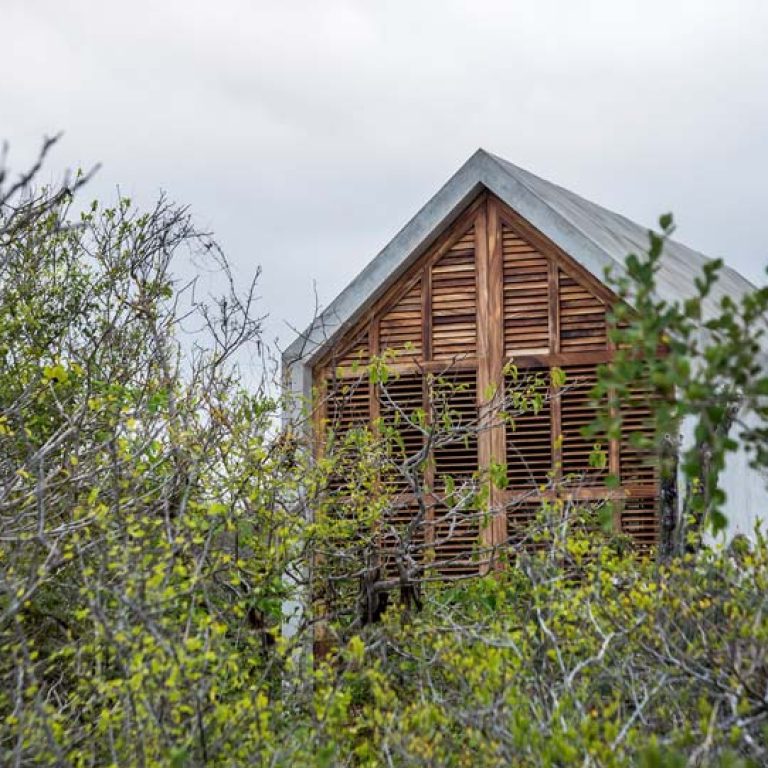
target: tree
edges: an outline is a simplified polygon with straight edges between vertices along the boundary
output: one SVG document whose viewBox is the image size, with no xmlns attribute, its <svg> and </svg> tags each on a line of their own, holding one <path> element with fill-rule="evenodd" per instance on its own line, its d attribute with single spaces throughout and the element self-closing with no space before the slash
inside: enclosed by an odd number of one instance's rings
<svg viewBox="0 0 768 768">
<path fill-rule="evenodd" d="M 725 497 L 719 479 L 728 459 L 742 442 L 751 452 L 753 468 L 765 468 L 768 456 L 765 449 L 768 419 L 768 369 L 765 364 L 766 314 L 768 307 L 768 287 L 757 288 L 741 296 L 726 295 L 715 306 L 709 297 L 723 267 L 722 259 L 709 262 L 695 280 L 696 294 L 671 302 L 657 296 L 656 275 L 661 265 L 665 240 L 675 231 L 671 215 L 660 217 L 660 233 L 651 232 L 648 253 L 628 255 L 625 275 L 614 280 L 622 301 L 615 309 L 613 339 L 618 351 L 610 365 L 604 367 L 594 396 L 606 398 L 607 406 L 594 426 L 593 434 L 617 435 L 622 429 L 621 409 L 634 395 L 638 383 L 648 383 L 659 395 L 651 401 L 655 431 L 652 447 L 646 435 L 634 434 L 635 441 L 658 454 L 663 495 L 661 557 L 666 557 L 699 547 L 707 529 L 716 534 L 728 524 L 722 510 Z M 686 421 L 693 425 L 693 438 L 687 446 L 680 441 Z M 678 500 L 678 466 L 686 480 L 682 498 Z"/>
<path fill-rule="evenodd" d="M 0 196 L 0 642 L 0 762 L 7 764 L 150 764 L 171 759 L 200 762 L 241 749 L 221 724 L 265 716 L 264 692 L 277 683 L 277 659 L 271 652 L 286 591 L 283 578 L 295 555 L 297 520 L 284 502 L 302 472 L 287 449 L 269 438 L 277 403 L 262 386 L 246 389 L 237 372 L 236 357 L 260 342 L 260 320 L 253 315 L 254 284 L 239 291 L 214 240 L 194 228 L 187 210 L 162 199 L 148 212 L 137 211 L 126 198 L 72 216 L 71 191 L 83 182 L 32 191 L 36 166 Z M 172 266 L 179 253 L 188 250 L 218 269 L 230 290 L 218 300 L 201 298 L 195 284 L 179 285 Z"/>
</svg>

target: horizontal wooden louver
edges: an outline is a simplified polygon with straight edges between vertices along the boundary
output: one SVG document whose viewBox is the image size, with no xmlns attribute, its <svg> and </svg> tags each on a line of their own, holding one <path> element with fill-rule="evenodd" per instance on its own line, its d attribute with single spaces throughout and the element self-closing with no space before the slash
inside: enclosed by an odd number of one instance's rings
<svg viewBox="0 0 768 768">
<path fill-rule="evenodd" d="M 413 492 L 414 486 L 412 480 L 420 484 L 423 467 L 413 463 L 424 447 L 424 377 L 420 374 L 403 374 L 380 385 L 377 392 L 381 422 L 381 434 L 387 441 L 390 464 L 385 470 L 384 479 L 388 486 L 400 492 Z"/>
<path fill-rule="evenodd" d="M 641 384 L 631 389 L 629 398 L 619 405 L 622 419 L 620 449 L 620 473 L 623 484 L 632 485 L 646 485 L 654 487 L 658 480 L 658 465 L 655 447 L 653 443 L 655 430 L 653 420 L 652 401 L 655 395 L 651 386 Z M 642 436 L 647 445 L 642 445 L 638 439 Z"/>
<path fill-rule="evenodd" d="M 359 376 L 355 378 L 329 380 L 327 387 L 327 402 L 326 411 L 329 428 L 337 435 L 343 435 L 355 428 L 364 428 L 369 426 L 370 418 L 370 387 L 367 376 Z"/>
<path fill-rule="evenodd" d="M 434 380 L 431 398 L 434 415 L 435 428 L 437 432 L 436 445 L 433 452 L 437 487 L 442 487 L 446 476 L 450 476 L 455 482 L 465 481 L 478 470 L 477 422 L 478 418 L 476 371 L 471 370 L 452 372 Z"/>
<path fill-rule="evenodd" d="M 570 366 L 564 368 L 566 380 L 560 396 L 562 447 L 562 471 L 564 479 L 573 485 L 592 485 L 602 482 L 608 471 L 607 452 L 609 446 L 603 445 L 602 450 L 606 456 L 605 467 L 591 466 L 590 458 L 594 451 L 595 441 L 582 435 L 582 430 L 593 422 L 597 414 L 596 405 L 589 395 L 596 383 L 596 366 Z"/>
<path fill-rule="evenodd" d="M 380 525 L 380 550 L 383 564 L 387 578 L 402 577 L 401 571 L 415 575 L 414 571 L 425 559 L 427 519 L 425 513 L 421 511 L 415 500 L 403 500 L 390 507 L 383 516 Z"/>
<path fill-rule="evenodd" d="M 476 352 L 476 305 L 477 301 L 474 227 L 471 227 L 431 268 L 432 318 L 432 351 L 434 360 L 442 360 L 474 356 Z"/>
<path fill-rule="evenodd" d="M 502 240 L 504 295 L 504 341 L 507 355 L 526 353 L 549 352 L 549 261 L 534 248 L 505 225 L 502 228 Z"/>
<path fill-rule="evenodd" d="M 474 510 L 461 509 L 455 510 L 438 505 L 435 511 L 434 530 L 434 567 L 437 572 L 445 576 L 457 576 L 477 574 L 482 556 L 478 551 L 479 541 L 479 515 Z"/>
<path fill-rule="evenodd" d="M 366 366 L 370 360 L 370 356 L 368 340 L 368 334 L 365 333 L 350 343 L 339 355 L 334 357 L 331 361 L 333 367 L 342 375 L 357 375 L 360 371 L 361 367 Z"/>
<path fill-rule="evenodd" d="M 549 474 L 552 469 L 552 424 L 551 402 L 549 398 L 549 369 L 529 369 L 519 371 L 515 379 L 508 376 L 506 382 L 507 424 L 505 428 L 507 476 L 510 489 L 517 491 L 531 491 L 549 482 Z M 513 397 L 514 390 L 525 391 L 535 379 L 541 379 L 542 386 L 536 388 L 543 398 L 539 411 L 535 409 L 532 397 L 527 397 L 526 407 L 515 409 Z"/>
<path fill-rule="evenodd" d="M 560 346 L 562 352 L 583 352 L 607 349 L 606 309 L 604 304 L 581 284 L 561 270 L 559 276 L 559 300 Z"/>
<path fill-rule="evenodd" d="M 382 315 L 380 322 L 380 341 L 381 351 L 390 350 L 397 352 L 396 361 L 418 358 L 422 355 L 422 301 L 421 280 L 418 280 L 398 302 L 388 311 Z"/>
<path fill-rule="evenodd" d="M 354 474 L 350 468 L 356 460 L 355 447 L 347 444 L 350 433 L 354 430 L 362 430 L 370 428 L 370 387 L 367 377 L 360 376 L 355 378 L 341 379 L 332 379 L 327 382 L 326 408 L 327 428 L 328 432 L 326 444 L 327 449 L 334 458 L 338 466 L 338 471 L 329 482 L 330 489 L 342 493 L 354 483 Z"/>
<path fill-rule="evenodd" d="M 533 524 L 542 507 L 542 500 L 535 492 L 527 495 L 508 500 L 506 505 L 507 531 L 508 542 L 515 550 L 533 551 L 535 547 Z"/>
<path fill-rule="evenodd" d="M 660 531 L 659 520 L 658 502 L 654 495 L 637 498 L 629 498 L 625 500 L 621 516 L 621 528 L 623 533 L 631 537 L 640 551 L 647 551 L 657 545 Z"/>
</svg>

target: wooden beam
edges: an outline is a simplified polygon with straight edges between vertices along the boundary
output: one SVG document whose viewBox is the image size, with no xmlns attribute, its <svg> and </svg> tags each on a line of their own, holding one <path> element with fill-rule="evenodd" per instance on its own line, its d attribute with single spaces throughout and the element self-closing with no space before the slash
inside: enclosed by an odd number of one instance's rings
<svg viewBox="0 0 768 768">
<path fill-rule="evenodd" d="M 504 270 L 502 246 L 502 232 L 498 206 L 493 198 L 489 197 L 487 205 L 487 234 L 488 252 L 487 287 L 488 305 L 486 314 L 488 323 L 486 336 L 487 350 L 487 373 L 490 387 L 495 389 L 491 404 L 492 425 L 490 431 L 491 461 L 502 465 L 506 460 L 505 426 L 499 412 L 503 401 L 505 384 L 503 372 L 505 339 L 504 330 Z M 490 501 L 494 511 L 493 524 L 493 546 L 498 550 L 507 543 L 507 519 L 501 489 L 491 484 Z M 495 564 L 500 561 L 495 557 Z"/>
<path fill-rule="evenodd" d="M 432 313 L 431 313 L 432 301 L 431 266 L 427 264 L 423 267 L 421 280 L 422 290 L 422 357 L 425 362 L 432 360 Z"/>
</svg>

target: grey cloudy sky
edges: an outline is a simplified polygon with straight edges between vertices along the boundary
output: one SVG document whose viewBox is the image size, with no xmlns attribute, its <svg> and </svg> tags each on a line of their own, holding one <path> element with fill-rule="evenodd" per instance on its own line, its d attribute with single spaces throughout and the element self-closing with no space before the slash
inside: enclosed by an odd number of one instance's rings
<svg viewBox="0 0 768 768">
<path fill-rule="evenodd" d="M 0 0 L 0 137 L 8 140 L 17 167 L 31 158 L 42 134 L 66 131 L 50 169 L 104 163 L 90 195 L 110 195 L 115 187 L 146 203 L 161 189 L 193 208 L 201 224 L 212 227 L 243 277 L 261 264 L 263 309 L 270 312 L 269 335 L 291 340 L 284 321 L 301 326 L 309 320 L 314 306 L 313 280 L 323 303 L 329 302 L 479 145 L 641 223 L 654 223 L 659 213 L 672 209 L 679 223 L 678 239 L 710 255 L 721 256 L 755 282 L 762 282 L 768 255 L 768 4 L 762 0 L 503 0 L 484 2 L 477 0 L 205 0 Z"/>
</svg>

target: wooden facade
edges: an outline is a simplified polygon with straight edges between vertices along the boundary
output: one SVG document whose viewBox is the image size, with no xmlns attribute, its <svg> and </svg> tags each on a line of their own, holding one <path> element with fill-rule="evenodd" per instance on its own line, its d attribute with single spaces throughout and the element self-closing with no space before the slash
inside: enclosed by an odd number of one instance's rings
<svg viewBox="0 0 768 768">
<path fill-rule="evenodd" d="M 537 511 L 543 496 L 560 494 L 589 503 L 610 498 L 616 501 L 614 525 L 647 551 L 658 537 L 658 477 L 653 465 L 626 436 L 605 446 L 607 461 L 603 469 L 589 466 L 594 444 L 580 430 L 594 418 L 594 406 L 589 397 L 598 366 L 612 357 L 606 313 L 616 298 L 608 288 L 497 197 L 484 190 L 378 298 L 370 302 L 349 329 L 312 366 L 315 390 L 323 394 L 317 416 L 320 433 L 330 422 L 339 431 L 388 418 L 387 405 L 358 370 L 373 356 L 396 351 L 389 368 L 395 372 L 387 398 L 406 408 L 427 407 L 433 374 L 439 373 L 462 385 L 453 390 L 451 407 L 474 422 L 493 412 L 493 402 L 508 385 L 504 371 L 511 361 L 522 374 L 540 372 L 546 382 L 553 366 L 564 370 L 567 381 L 561 392 L 554 385 L 542 409 L 515 418 L 513 427 L 495 416 L 470 439 L 434 451 L 426 484 L 439 495 L 441 476 L 470 474 L 494 464 L 506 466 L 507 487 L 490 487 L 490 518 L 441 532 L 439 520 L 423 534 L 446 563 L 445 572 L 467 573 L 479 567 L 469 554 L 479 541 L 489 550 L 516 544 L 516 536 Z M 650 411 L 641 391 L 637 402 L 623 414 L 626 432 L 648 429 Z M 406 488 L 400 495 L 402 523 L 415 513 Z M 414 432 L 402 436 L 406 451 L 418 451 L 422 437 Z M 620 487 L 609 491 L 603 481 L 608 473 L 620 478 Z M 339 381 L 357 382 L 334 400 Z"/>
</svg>

